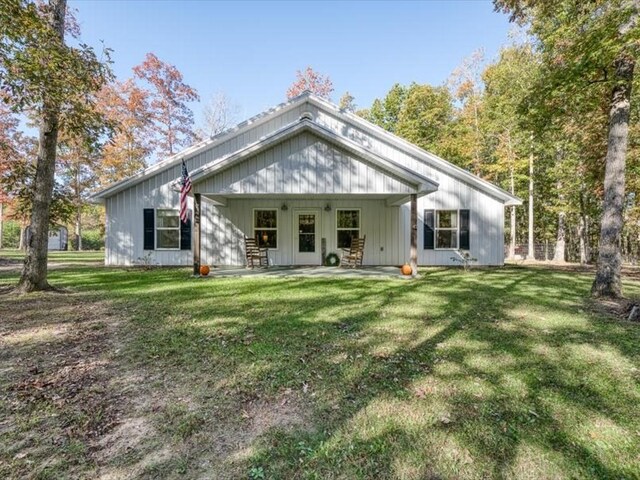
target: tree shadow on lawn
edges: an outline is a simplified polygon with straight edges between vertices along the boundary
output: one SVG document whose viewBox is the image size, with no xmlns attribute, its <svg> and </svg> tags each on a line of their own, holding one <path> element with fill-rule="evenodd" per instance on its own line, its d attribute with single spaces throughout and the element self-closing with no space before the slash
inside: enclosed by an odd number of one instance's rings
<svg viewBox="0 0 640 480">
<path fill-rule="evenodd" d="M 588 314 L 581 305 L 591 280 L 585 277 L 542 270 L 506 269 L 464 273 L 450 270 L 429 271 L 415 282 L 340 279 L 247 279 L 200 283 L 188 281 L 170 290 L 160 289 L 170 307 L 155 319 L 138 316 L 142 336 L 136 346 L 141 362 L 153 358 L 182 372 L 186 367 L 195 382 L 209 377 L 206 388 L 192 392 L 199 409 L 223 398 L 232 399 L 220 413 L 231 416 L 245 405 L 291 394 L 311 412 L 310 425 L 287 433 L 276 428 L 240 461 L 240 470 L 258 466 L 275 478 L 429 478 L 559 478 L 563 477 L 630 478 L 636 475 L 639 419 L 636 408 L 639 398 L 637 373 L 639 332 L 636 325 L 614 322 Z M 142 293 L 141 305 L 147 305 L 158 292 Z"/>
<path fill-rule="evenodd" d="M 633 478 L 638 470 L 638 369 L 640 332 L 637 325 L 613 321 L 590 314 L 582 305 L 591 277 L 536 269 L 511 268 L 463 272 L 450 269 L 429 269 L 418 281 L 316 278 L 199 280 L 186 277 L 186 269 L 131 272 L 79 268 L 52 273 L 53 282 L 108 296 L 112 308 L 131 319 L 124 328 L 121 358 L 128 359 L 116 365 L 121 381 L 104 387 L 104 401 L 115 398 L 113 389 L 130 378 L 140 383 L 120 405 L 128 409 L 118 428 L 97 440 L 83 458 L 97 473 L 128 477 L 210 476 L 216 478 L 239 478 L 255 468 L 274 478 Z M 55 348 L 55 340 L 39 339 L 39 351 Z"/>
</svg>

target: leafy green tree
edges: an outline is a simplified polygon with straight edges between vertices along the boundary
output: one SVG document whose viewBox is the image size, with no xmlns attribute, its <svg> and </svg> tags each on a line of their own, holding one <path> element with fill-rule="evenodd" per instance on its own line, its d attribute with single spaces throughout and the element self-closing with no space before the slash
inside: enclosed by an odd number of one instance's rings
<svg viewBox="0 0 640 480">
<path fill-rule="evenodd" d="M 391 88 L 384 99 L 375 99 L 368 113 L 367 119 L 373 123 L 381 127 L 390 132 L 395 133 L 397 128 L 400 112 L 403 107 L 407 94 L 408 88 L 396 83 Z"/>
<path fill-rule="evenodd" d="M 460 64 L 450 76 L 448 84 L 453 97 L 460 105 L 456 113 L 457 126 L 454 138 L 458 143 L 460 150 L 458 157 L 470 159 L 469 165 L 464 165 L 477 175 L 482 175 L 483 149 L 485 142 L 482 119 L 483 101 L 483 93 L 482 70 L 484 63 L 484 53 L 480 48 Z"/>
<path fill-rule="evenodd" d="M 35 155 L 27 155 L 13 162 L 11 170 L 2 179 L 2 187 L 12 200 L 12 217 L 18 219 L 25 227 L 32 216 L 37 170 L 36 163 L 30 159 Z M 50 227 L 70 221 L 74 212 L 74 204 L 71 190 L 62 182 L 54 180 L 48 220 Z M 31 232 L 33 236 L 33 226 Z"/>
<path fill-rule="evenodd" d="M 452 100 L 448 90 L 444 87 L 435 87 L 428 85 L 413 84 L 408 89 L 405 100 L 399 113 L 395 133 L 409 141 L 424 149 L 439 154 L 441 142 L 446 135 L 447 129 L 453 119 L 453 113 Z"/>
<path fill-rule="evenodd" d="M 65 18 L 67 14 L 66 0 L 50 0 L 48 4 L 19 0 L 4 0 L 0 5 L 0 83 L 14 110 L 30 114 L 36 121 L 39 131 L 39 144 L 32 195 L 31 222 L 32 235 L 27 251 L 23 270 L 17 289 L 25 292 L 50 288 L 47 280 L 48 234 L 50 219 L 50 209 L 54 195 L 56 158 L 58 141 L 58 133 L 61 127 L 68 131 L 79 130 L 90 132 L 99 122 L 95 121 L 98 114 L 93 107 L 93 96 L 110 77 L 110 71 L 106 63 L 99 60 L 93 49 L 81 43 L 76 46 L 70 46 L 65 43 Z M 108 61 L 108 50 L 103 53 Z"/>
<path fill-rule="evenodd" d="M 352 113 L 356 111 L 355 97 L 346 91 L 340 99 L 339 104 L 339 109 Z"/>
<path fill-rule="evenodd" d="M 18 131 L 19 121 L 16 115 L 11 110 L 5 102 L 3 96 L 0 95 L 0 179 L 10 172 L 12 163 L 20 156 L 20 148 L 22 144 L 20 132 Z M 3 231 L 5 215 L 5 209 L 10 198 L 5 189 L 0 189 L 0 248 L 2 248 Z"/>
<path fill-rule="evenodd" d="M 548 69 L 548 88 L 556 94 L 573 95 L 577 90 L 587 88 L 591 82 L 607 83 L 610 103 L 604 190 L 597 271 L 591 294 L 598 297 L 622 297 L 620 240 L 624 222 L 623 215 L 625 196 L 625 167 L 627 152 L 632 89 L 636 59 L 640 48 L 640 34 L 638 20 L 640 13 L 640 2 L 636 0 L 599 0 L 591 2 L 576 0 L 537 1 L 533 0 L 495 0 L 496 9 L 511 13 L 513 19 L 530 25 L 532 33 L 539 39 L 544 62 Z"/>
<path fill-rule="evenodd" d="M 483 72 L 482 77 L 485 88 L 482 100 L 483 115 L 479 117 L 484 140 L 485 157 L 480 171 L 489 179 L 500 184 L 512 193 L 527 199 L 527 205 L 530 205 L 526 232 L 529 232 L 529 255 L 533 255 L 534 211 L 534 179 L 531 173 L 532 149 L 531 130 L 526 121 L 528 110 L 522 108 L 523 103 L 531 91 L 537 68 L 536 60 L 530 45 L 515 45 L 502 49 L 498 61 L 487 66 Z M 510 210 L 509 237 L 509 256 L 514 257 L 517 235 L 516 206 Z"/>
<path fill-rule="evenodd" d="M 101 152 L 102 144 L 94 139 L 71 135 L 67 135 L 62 132 L 59 144 L 59 152 L 58 156 L 59 162 L 60 180 L 66 191 L 73 209 L 73 218 L 75 238 L 73 243 L 77 251 L 82 250 L 82 236 L 83 226 L 82 221 L 84 208 L 87 204 L 89 193 L 98 185 L 99 175 L 101 168 Z"/>
</svg>

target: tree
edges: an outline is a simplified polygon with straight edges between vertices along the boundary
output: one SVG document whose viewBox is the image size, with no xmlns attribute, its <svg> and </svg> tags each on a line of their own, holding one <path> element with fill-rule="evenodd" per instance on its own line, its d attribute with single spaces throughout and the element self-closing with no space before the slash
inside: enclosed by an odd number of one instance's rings
<svg viewBox="0 0 640 480">
<path fill-rule="evenodd" d="M 423 85 L 413 84 L 408 88 L 405 100 L 399 113 L 395 133 L 400 136 L 424 149 L 438 154 L 441 153 L 440 145 L 452 120 L 453 112 L 451 97 L 446 87 L 434 87 L 430 85 Z"/>
<path fill-rule="evenodd" d="M 82 213 L 87 201 L 88 193 L 97 186 L 98 174 L 100 167 L 100 153 L 101 145 L 93 138 L 85 138 L 75 135 L 66 135 L 62 132 L 59 151 L 60 175 L 74 214 L 75 249 L 82 251 Z"/>
<path fill-rule="evenodd" d="M 531 157 L 530 127 L 526 125 L 525 117 L 530 113 L 520 107 L 531 91 L 537 68 L 537 61 L 530 44 L 505 46 L 501 51 L 498 60 L 485 68 L 482 74 L 482 80 L 485 86 L 482 101 L 482 114 L 479 118 L 484 139 L 482 143 L 488 157 L 483 162 L 480 169 L 487 178 L 502 185 L 513 194 L 525 196 L 533 180 L 528 168 Z M 514 258 L 517 236 L 517 222 L 516 207 L 512 206 L 510 213 L 509 244 L 509 257 Z M 533 235 L 534 218 L 530 209 L 528 219 L 528 231 Z M 528 199 L 529 206 L 533 207 L 533 194 Z M 471 151 L 467 154 L 471 156 L 475 153 Z M 476 117 L 471 117 L 474 124 Z"/>
<path fill-rule="evenodd" d="M 400 112 L 404 104 L 408 92 L 408 88 L 396 83 L 391 88 L 387 94 L 383 99 L 376 99 L 374 100 L 366 118 L 373 123 L 392 133 L 396 132 Z"/>
<path fill-rule="evenodd" d="M 47 4 L 37 4 L 22 0 L 5 0 L 0 7 L 0 81 L 3 90 L 8 96 L 14 110 L 28 113 L 38 120 L 39 142 L 32 196 L 31 225 L 31 239 L 28 246 L 23 270 L 17 289 L 24 292 L 51 288 L 47 281 L 48 235 L 50 211 L 54 190 L 54 179 L 58 133 L 61 124 L 69 130 L 89 130 L 93 127 L 94 111 L 92 107 L 92 93 L 96 92 L 109 77 L 110 71 L 105 63 L 99 61 L 93 49 L 83 44 L 73 47 L 65 45 L 65 30 L 66 0 L 52 0 Z M 105 56 L 108 61 L 108 51 L 104 51 Z"/>
<path fill-rule="evenodd" d="M 610 104 L 607 149 L 605 168 L 603 210 L 601 221 L 598 262 L 596 275 L 592 288 L 592 295 L 596 297 L 622 297 L 620 243 L 623 226 L 623 214 L 625 194 L 625 168 L 631 107 L 631 96 L 635 65 L 638 54 L 640 35 L 638 21 L 640 0 L 618 0 L 587 2 L 572 0 L 560 0 L 553 2 L 538 2 L 534 0 L 495 0 L 496 9 L 512 13 L 512 19 L 531 24 L 531 31 L 539 38 L 544 60 L 550 72 L 548 79 L 555 89 L 569 95 L 580 89 L 588 88 L 589 84 L 595 82 L 608 83 Z"/>
<path fill-rule="evenodd" d="M 17 117 L 6 104 L 4 100 L 4 96 L 0 96 L 0 179 L 10 172 L 11 165 L 19 155 L 18 151 L 20 146 L 19 133 L 17 129 L 19 122 Z M 5 217 L 5 207 L 9 199 L 5 189 L 0 189 L 0 248 L 2 248 L 4 219 Z"/>
<path fill-rule="evenodd" d="M 355 97 L 346 91 L 340 99 L 339 104 L 340 109 L 353 114 L 356 110 Z"/>
<path fill-rule="evenodd" d="M 210 98 L 208 102 L 203 108 L 203 123 L 198 132 L 198 137 L 202 139 L 208 138 L 216 135 L 238 123 L 238 115 L 239 109 L 238 105 L 232 103 L 228 96 L 222 92 L 217 92 Z"/>
<path fill-rule="evenodd" d="M 146 167 L 146 161 L 153 150 L 152 139 L 152 114 L 149 103 L 149 92 L 137 86 L 132 79 L 121 82 L 115 81 L 103 86 L 97 97 L 97 107 L 112 128 L 111 136 L 101 150 L 101 160 L 98 175 L 99 183 L 103 185 L 117 181 L 132 175 Z"/>
<path fill-rule="evenodd" d="M 314 94 L 322 98 L 329 99 L 331 94 L 334 90 L 332 80 L 327 76 L 325 76 L 313 70 L 309 65 L 304 71 L 297 70 L 296 75 L 296 79 L 287 90 L 286 95 L 289 100 L 301 94 L 305 91 L 309 91 Z"/>
<path fill-rule="evenodd" d="M 154 145 L 159 156 L 170 156 L 176 153 L 180 148 L 190 145 L 195 139 L 195 134 L 193 130 L 194 120 L 193 111 L 188 107 L 188 102 L 199 101 L 199 96 L 196 90 L 184 82 L 182 73 L 174 66 L 162 61 L 154 53 L 147 53 L 144 61 L 133 69 L 134 73 L 137 78 L 146 82 L 150 88 L 149 104 L 153 130 L 156 134 Z"/>
<path fill-rule="evenodd" d="M 29 226 L 29 221 L 32 217 L 37 170 L 37 165 L 32 159 L 38 159 L 34 153 L 22 157 L 13 162 L 10 170 L 2 179 L 2 188 L 11 199 L 12 211 L 12 218 L 19 220 L 22 226 L 21 236 L 23 237 L 26 227 Z M 62 183 L 54 179 L 49 212 L 49 227 L 53 227 L 59 223 L 66 223 L 71 219 L 74 211 L 74 206 L 71 191 Z M 37 152 L 38 144 L 34 143 L 31 149 Z M 33 236 L 33 227 L 31 227 L 31 236 Z"/>
<path fill-rule="evenodd" d="M 449 78 L 449 87 L 453 97 L 461 104 L 457 117 L 458 122 L 464 127 L 465 136 L 464 143 L 469 151 L 465 156 L 471 159 L 470 169 L 477 175 L 481 175 L 483 155 L 482 149 L 484 144 L 483 132 L 481 128 L 482 88 L 482 68 L 484 61 L 484 53 L 480 48 L 469 57 L 463 60 L 462 64 L 456 68 Z"/>
</svg>

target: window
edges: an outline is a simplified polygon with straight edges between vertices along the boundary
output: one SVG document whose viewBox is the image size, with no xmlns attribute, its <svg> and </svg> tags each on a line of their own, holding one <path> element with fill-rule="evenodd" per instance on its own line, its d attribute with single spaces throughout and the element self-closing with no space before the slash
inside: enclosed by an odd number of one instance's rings
<svg viewBox="0 0 640 480">
<path fill-rule="evenodd" d="M 360 210 L 352 209 L 336 209 L 337 221 L 336 223 L 337 227 L 337 248 L 350 248 L 352 239 L 360 237 Z"/>
<path fill-rule="evenodd" d="M 273 249 L 277 249 L 278 219 L 278 209 L 254 209 L 254 236 L 258 245 L 259 246 Z"/>
<path fill-rule="evenodd" d="M 431 250 L 435 248 L 440 249 L 451 249 L 470 250 L 470 239 L 471 215 L 469 209 L 462 209 L 458 210 L 424 210 L 424 249 Z"/>
<path fill-rule="evenodd" d="M 458 249 L 458 210 L 438 210 L 436 213 L 436 223 L 435 234 L 436 242 L 435 246 L 439 249 Z"/>
<path fill-rule="evenodd" d="M 180 249 L 180 224 L 179 211 L 172 209 L 156 209 L 156 249 Z"/>
</svg>

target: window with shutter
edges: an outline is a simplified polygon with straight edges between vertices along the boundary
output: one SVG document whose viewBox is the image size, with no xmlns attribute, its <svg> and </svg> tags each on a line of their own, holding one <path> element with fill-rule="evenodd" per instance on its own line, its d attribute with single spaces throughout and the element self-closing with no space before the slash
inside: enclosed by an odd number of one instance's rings
<svg viewBox="0 0 640 480">
<path fill-rule="evenodd" d="M 155 250 L 155 216 L 153 208 L 148 208 L 143 210 L 143 236 L 144 250 Z"/>
<path fill-rule="evenodd" d="M 459 211 L 460 221 L 459 223 L 460 227 L 459 234 L 459 248 L 462 250 L 470 250 L 470 210 L 465 209 Z"/>
<path fill-rule="evenodd" d="M 188 217 L 186 222 L 180 222 L 180 250 L 191 250 L 191 243 L 192 221 L 192 214 L 191 210 L 187 210 L 187 217 Z"/>
<path fill-rule="evenodd" d="M 435 210 L 424 210 L 424 232 L 423 239 L 424 249 L 434 249 L 434 236 L 435 232 L 434 227 L 434 218 Z"/>
</svg>

